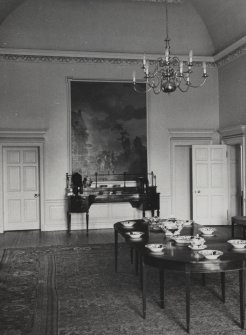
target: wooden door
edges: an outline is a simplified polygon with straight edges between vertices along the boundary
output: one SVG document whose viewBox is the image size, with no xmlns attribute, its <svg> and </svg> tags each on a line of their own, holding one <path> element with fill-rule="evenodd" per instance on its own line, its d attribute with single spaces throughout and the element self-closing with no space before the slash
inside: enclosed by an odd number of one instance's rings
<svg viewBox="0 0 246 335">
<path fill-rule="evenodd" d="M 226 153 L 227 147 L 224 145 L 198 145 L 192 146 L 192 186 L 193 208 L 193 220 L 199 224 L 208 225 L 224 225 L 228 223 L 228 193 L 227 162 L 227 157 Z"/>
<path fill-rule="evenodd" d="M 34 147 L 7 147 L 3 149 L 3 165 L 4 187 L 4 230 L 19 230 L 40 229 L 40 215 L 39 180 L 39 155 L 38 148 Z"/>
</svg>

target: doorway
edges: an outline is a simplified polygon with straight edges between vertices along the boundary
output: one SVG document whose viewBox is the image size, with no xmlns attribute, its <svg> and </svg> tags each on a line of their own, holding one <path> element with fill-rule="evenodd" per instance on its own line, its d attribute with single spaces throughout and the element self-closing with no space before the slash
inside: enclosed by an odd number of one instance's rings
<svg viewBox="0 0 246 335">
<path fill-rule="evenodd" d="M 242 144 L 236 144 L 228 146 L 229 164 L 229 172 L 230 170 L 229 177 L 229 213 L 230 217 L 232 216 L 243 215 L 243 187 L 242 164 Z"/>
<path fill-rule="evenodd" d="M 3 231 L 16 230 L 27 230 L 40 229 L 40 162 L 39 147 L 30 146 L 32 147 L 26 146 L 25 147 L 19 146 L 10 146 L 6 147 L 3 147 L 3 195 L 4 217 L 4 224 Z"/>
<path fill-rule="evenodd" d="M 184 219 L 192 219 L 199 223 L 209 225 L 219 225 L 228 223 L 228 186 L 226 148 L 224 145 L 192 145 L 176 145 L 174 149 L 173 180 L 173 212 L 175 216 Z"/>
<path fill-rule="evenodd" d="M 192 145 L 178 145 L 175 146 L 174 157 L 175 162 L 174 167 L 174 209 L 175 217 L 186 219 L 191 219 L 192 215 L 192 211 L 191 182 L 192 178 L 191 173 L 191 151 Z"/>
</svg>

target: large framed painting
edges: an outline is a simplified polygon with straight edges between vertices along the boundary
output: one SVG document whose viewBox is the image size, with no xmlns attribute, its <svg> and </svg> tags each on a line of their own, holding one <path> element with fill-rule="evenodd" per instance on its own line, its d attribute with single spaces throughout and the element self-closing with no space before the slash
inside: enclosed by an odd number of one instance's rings
<svg viewBox="0 0 246 335">
<path fill-rule="evenodd" d="M 70 84 L 71 108 L 71 149 L 72 173 L 78 172 L 85 176 L 90 176 L 96 173 L 101 174 L 124 174 L 123 173 L 143 175 L 147 173 L 147 128 L 146 105 L 146 95 L 137 93 L 134 91 L 132 83 L 126 82 L 103 82 L 71 80 Z"/>
</svg>

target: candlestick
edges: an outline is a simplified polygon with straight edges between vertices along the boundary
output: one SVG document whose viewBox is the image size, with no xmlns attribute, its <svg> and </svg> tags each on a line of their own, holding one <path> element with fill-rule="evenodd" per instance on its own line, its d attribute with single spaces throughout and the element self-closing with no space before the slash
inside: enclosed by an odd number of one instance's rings
<svg viewBox="0 0 246 335">
<path fill-rule="evenodd" d="M 136 81 L 136 75 L 134 70 L 133 75 L 133 82 L 135 85 Z"/>
</svg>

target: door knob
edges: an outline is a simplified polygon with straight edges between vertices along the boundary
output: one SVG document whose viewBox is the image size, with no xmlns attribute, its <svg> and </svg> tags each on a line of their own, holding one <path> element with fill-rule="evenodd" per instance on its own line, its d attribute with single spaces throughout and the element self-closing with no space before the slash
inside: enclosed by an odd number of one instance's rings
<svg viewBox="0 0 246 335">
<path fill-rule="evenodd" d="M 36 198 L 40 196 L 40 194 L 34 194 L 35 199 Z"/>
</svg>

